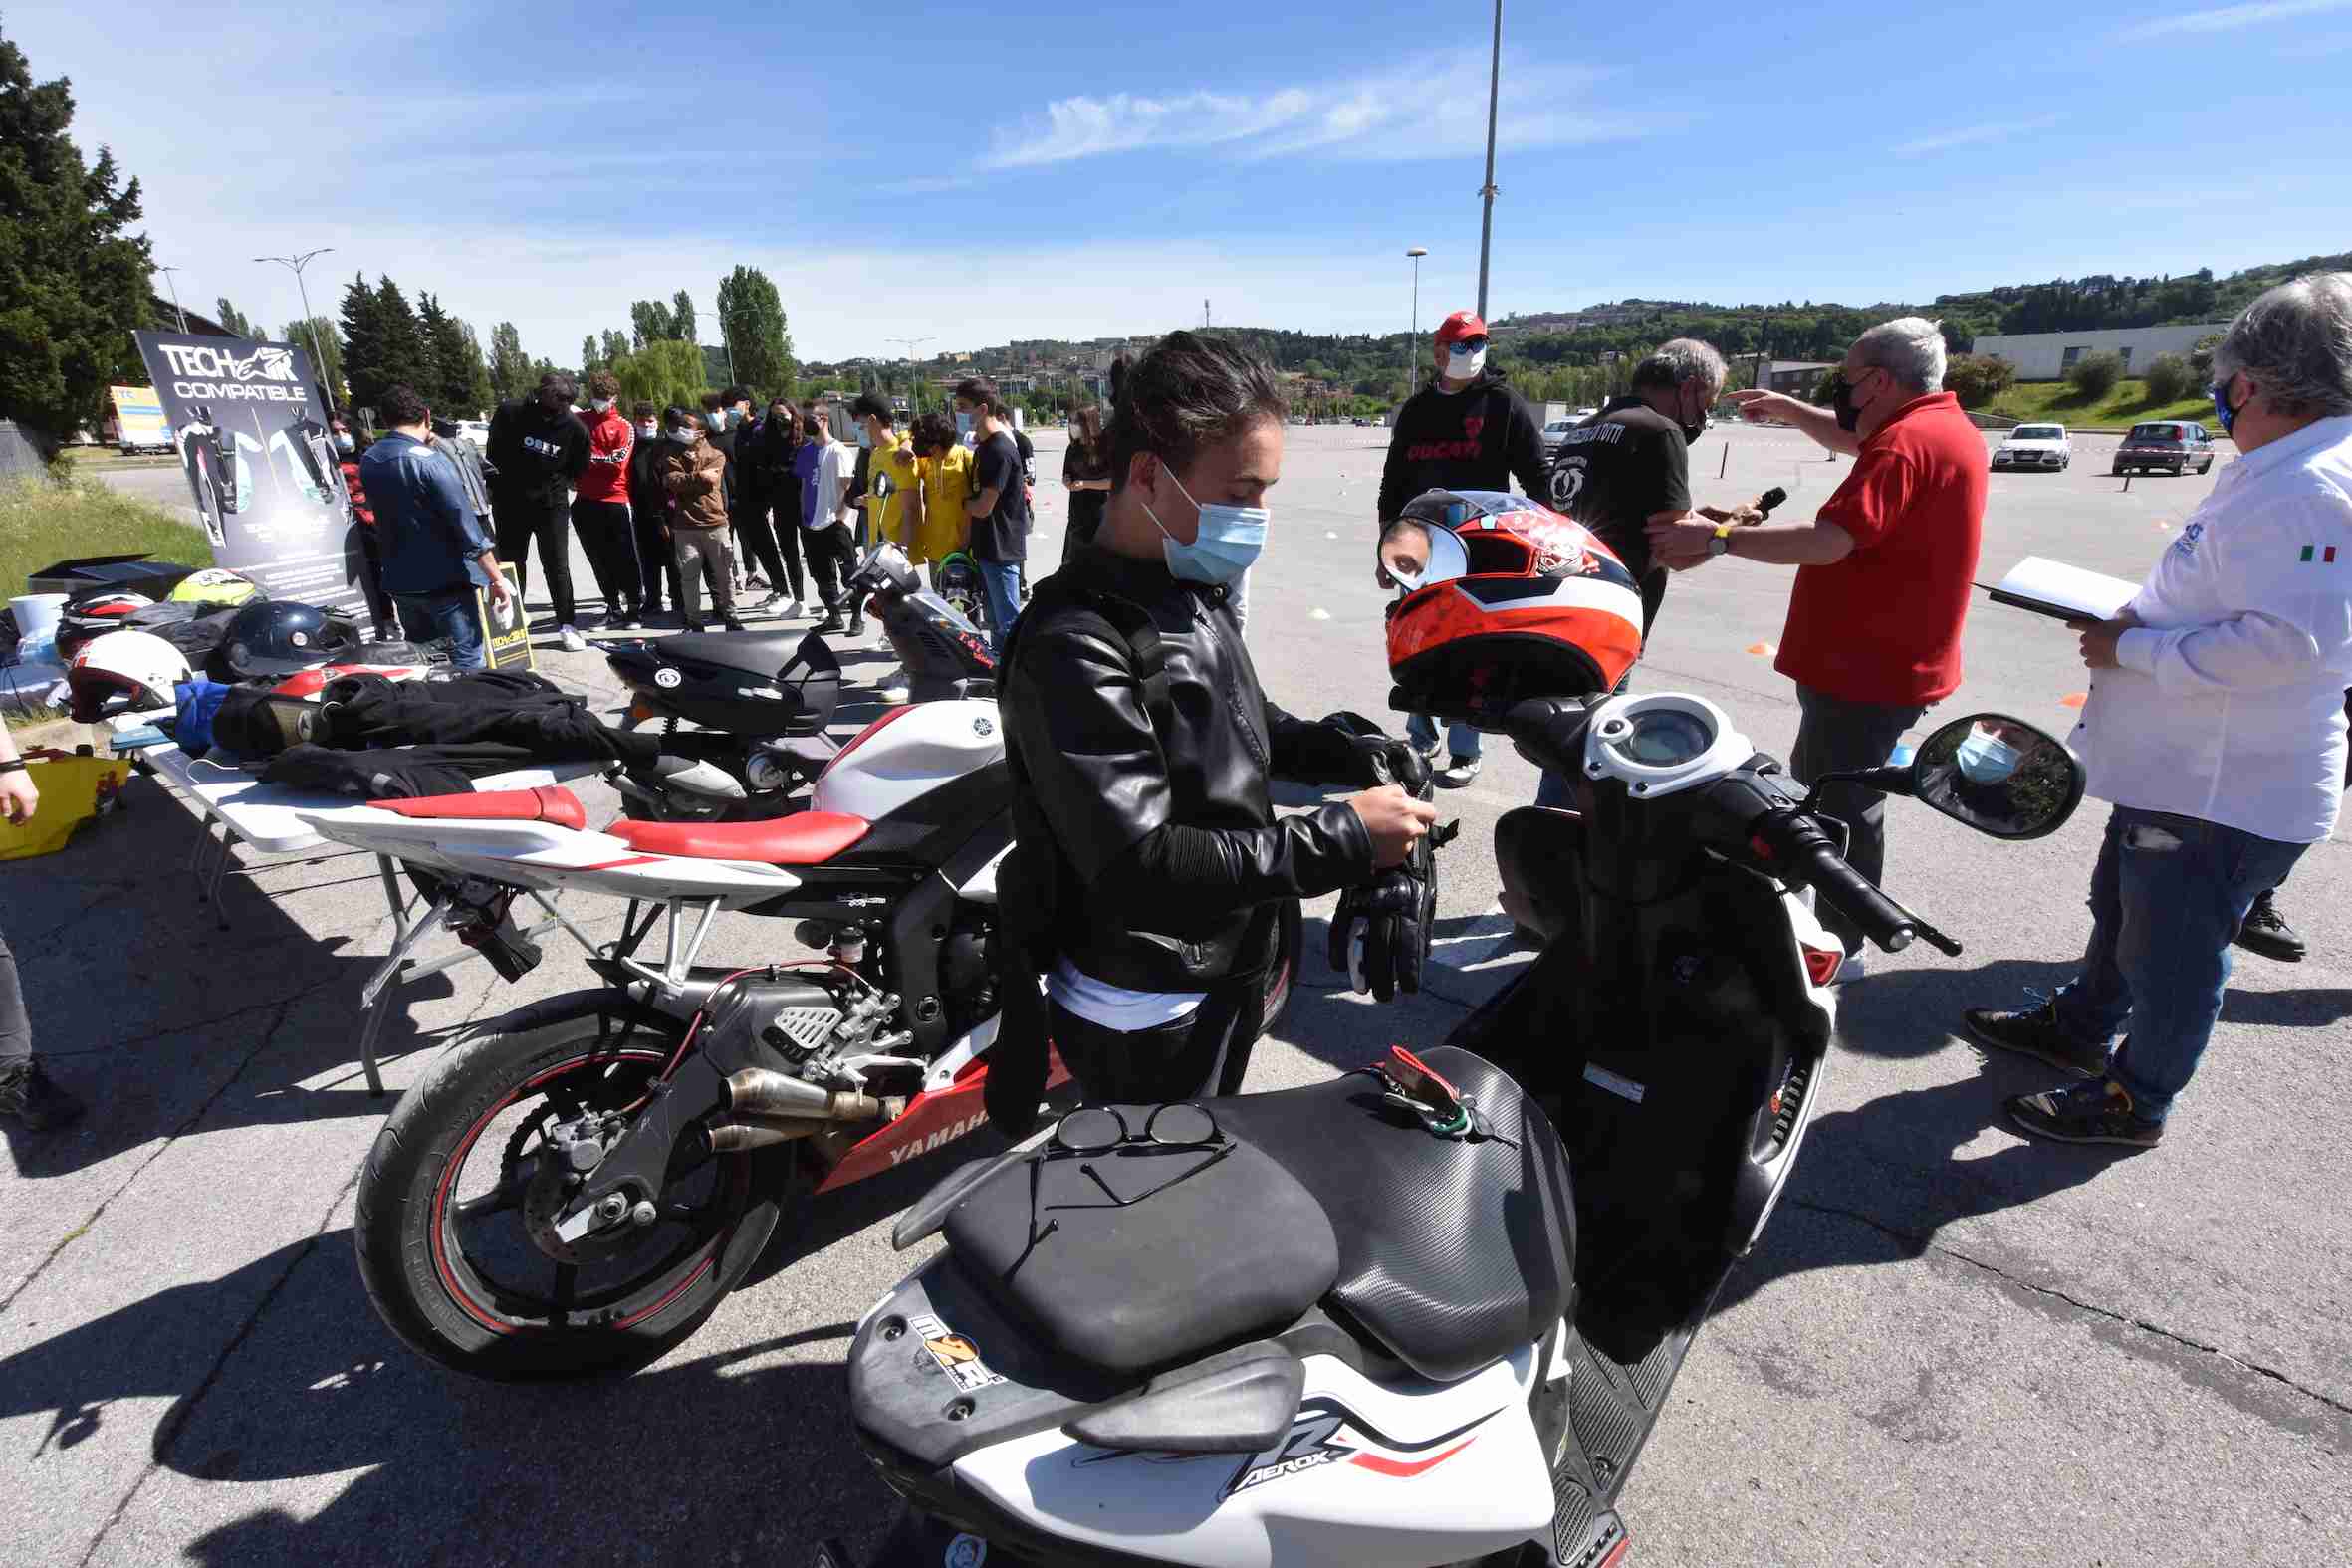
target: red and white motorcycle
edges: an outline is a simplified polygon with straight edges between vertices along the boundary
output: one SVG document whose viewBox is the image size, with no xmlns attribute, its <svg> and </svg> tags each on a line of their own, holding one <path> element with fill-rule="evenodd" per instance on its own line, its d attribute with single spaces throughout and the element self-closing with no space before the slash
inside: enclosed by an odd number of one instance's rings
<svg viewBox="0 0 2352 1568">
<path fill-rule="evenodd" d="M 805 1174 L 820 1195 L 903 1164 L 981 1128 L 987 1053 L 997 1031 L 996 873 L 1012 841 L 1008 775 L 996 703 L 963 699 L 892 708 L 845 745 L 816 780 L 810 810 L 768 820 L 659 822 L 623 818 L 591 831 L 581 799 L 562 787 L 373 802 L 305 814 L 325 836 L 403 861 L 434 901 L 412 934 L 446 924 L 514 979 L 538 960 L 507 919 L 516 897 L 534 900 L 585 948 L 605 986 L 526 1006 L 450 1051 L 394 1108 L 360 1175 L 355 1239 L 362 1276 L 385 1321 L 415 1349 L 459 1371 L 501 1379 L 579 1376 L 644 1365 L 692 1332 L 749 1270 Z M 810 957 L 746 970 L 697 963 L 721 912 L 791 920 Z M 620 937 L 593 941 L 556 900 L 575 890 L 628 899 Z M 1300 933 L 1293 904 L 1267 1008 L 1269 1025 L 1288 1001 Z"/>
</svg>

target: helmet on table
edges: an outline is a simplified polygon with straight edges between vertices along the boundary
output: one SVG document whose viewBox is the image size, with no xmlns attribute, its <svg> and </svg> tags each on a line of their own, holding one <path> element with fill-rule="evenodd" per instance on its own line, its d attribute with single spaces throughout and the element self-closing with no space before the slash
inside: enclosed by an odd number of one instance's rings
<svg viewBox="0 0 2352 1568">
<path fill-rule="evenodd" d="M 58 663 L 67 664 L 91 640 L 112 631 L 123 629 L 129 618 L 139 610 L 152 607 L 153 601 L 138 593 L 120 590 L 106 590 L 89 595 L 68 605 L 60 616 L 54 639 Z"/>
<path fill-rule="evenodd" d="M 1497 718 L 1529 698 L 1588 696 L 1612 690 L 1638 658 L 1642 644 L 1643 604 L 1634 578 L 1622 561 L 1585 527 L 1526 497 L 1498 492 L 1432 490 L 1408 503 L 1396 521 L 1419 524 L 1428 534 L 1428 569 L 1388 611 L 1388 648 L 1391 677 L 1416 711 Z"/>
<path fill-rule="evenodd" d="M 214 567 L 198 570 L 183 578 L 170 594 L 171 601 L 215 605 L 238 605 L 267 594 L 252 579 L 230 569 Z"/>
<path fill-rule="evenodd" d="M 352 620 L 308 604 L 287 601 L 253 600 L 234 611 L 220 645 L 220 662 L 231 677 L 238 680 L 288 675 L 354 656 L 361 641 Z"/>
<path fill-rule="evenodd" d="M 118 630 L 94 638 L 82 647 L 66 675 L 72 699 L 72 718 L 79 723 L 93 723 L 110 711 L 126 709 L 133 712 L 174 706 L 176 685 L 193 679 L 193 673 L 178 649 L 158 635 L 134 630 Z"/>
</svg>

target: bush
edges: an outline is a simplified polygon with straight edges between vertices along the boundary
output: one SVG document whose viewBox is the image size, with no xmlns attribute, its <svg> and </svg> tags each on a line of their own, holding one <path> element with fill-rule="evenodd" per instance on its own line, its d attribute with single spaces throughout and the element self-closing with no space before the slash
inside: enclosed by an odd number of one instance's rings
<svg viewBox="0 0 2352 1568">
<path fill-rule="evenodd" d="M 1842 367 L 1833 367 L 1819 373 L 1814 383 L 1809 400 L 1815 406 L 1826 408 L 1833 407 L 1839 390 L 1843 385 Z"/>
<path fill-rule="evenodd" d="M 2083 354 L 2065 374 L 2065 379 L 2085 400 L 2096 401 L 2107 396 L 2123 377 L 2124 365 L 2120 355 L 2111 351 Z"/>
<path fill-rule="evenodd" d="M 2192 395 L 2195 389 L 2193 373 L 2188 360 L 2179 354 L 2167 353 L 2156 356 L 2146 367 L 2144 378 L 2148 400 L 2155 404 L 2170 404 Z"/>
<path fill-rule="evenodd" d="M 1946 389 L 1954 392 L 1963 409 L 1978 409 L 1986 406 L 2015 383 L 2014 365 L 1997 356 L 1962 354 L 1949 359 L 1945 380 Z"/>
<path fill-rule="evenodd" d="M 2213 378 L 2213 359 L 2215 347 L 2221 342 L 2225 334 L 2213 333 L 2200 337 L 2192 346 L 2189 356 L 2189 363 L 2194 383 L 2201 386 L 2211 386 Z"/>
<path fill-rule="evenodd" d="M 213 563 L 212 551 L 201 529 L 179 520 L 165 509 L 91 480 L 62 485 L 21 478 L 0 484 L 0 600 L 24 592 L 27 575 L 61 560 L 98 555 L 148 553 L 160 560 L 202 567 Z"/>
</svg>

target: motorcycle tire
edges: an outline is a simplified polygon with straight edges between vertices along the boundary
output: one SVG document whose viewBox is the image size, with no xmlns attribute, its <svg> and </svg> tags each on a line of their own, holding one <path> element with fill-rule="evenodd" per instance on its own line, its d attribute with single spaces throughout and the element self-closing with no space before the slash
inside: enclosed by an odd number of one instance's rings
<svg viewBox="0 0 2352 1568">
<path fill-rule="evenodd" d="M 534 1241 L 526 1215 L 533 1202 L 529 1139 L 552 1119 L 590 1109 L 623 1114 L 677 1051 L 685 1023 L 607 991 L 561 996 L 520 1009 L 449 1053 L 394 1107 L 363 1165 L 357 1187 L 354 1243 L 362 1280 L 382 1320 L 412 1349 L 450 1369 L 494 1381 L 521 1382 L 632 1372 L 692 1335 L 750 1269 L 772 1235 L 797 1170 L 793 1144 L 682 1163 L 661 1196 L 665 1215 L 607 1255 L 565 1263 Z M 472 1164 L 476 1153 L 489 1155 L 497 1184 L 469 1198 L 458 1197 L 482 1172 Z M 552 1275 L 543 1296 L 519 1282 L 524 1275 Z M 513 1132 L 493 1132 L 493 1124 L 521 1106 Z"/>
<path fill-rule="evenodd" d="M 1299 901 L 1284 900 L 1278 915 L 1278 952 L 1274 967 L 1270 973 L 1259 1037 L 1263 1038 L 1273 1030 L 1285 1012 L 1295 991 L 1303 947 L 1302 913 Z"/>
</svg>

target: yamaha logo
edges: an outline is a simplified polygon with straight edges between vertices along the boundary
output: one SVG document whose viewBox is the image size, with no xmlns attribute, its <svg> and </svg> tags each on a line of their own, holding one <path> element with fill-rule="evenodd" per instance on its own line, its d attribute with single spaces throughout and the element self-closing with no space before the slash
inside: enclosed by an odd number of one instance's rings
<svg viewBox="0 0 2352 1568">
<path fill-rule="evenodd" d="M 682 685 L 683 677 L 679 671 L 673 668 L 664 667 L 656 670 L 653 677 L 655 684 L 663 689 L 673 689 Z"/>
<path fill-rule="evenodd" d="M 985 717 L 976 717 L 973 722 L 973 731 L 976 736 L 984 738 L 993 734 L 994 728 L 992 721 Z"/>
</svg>

